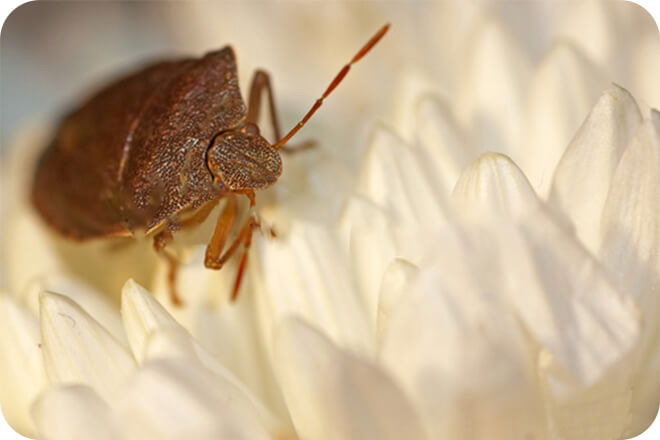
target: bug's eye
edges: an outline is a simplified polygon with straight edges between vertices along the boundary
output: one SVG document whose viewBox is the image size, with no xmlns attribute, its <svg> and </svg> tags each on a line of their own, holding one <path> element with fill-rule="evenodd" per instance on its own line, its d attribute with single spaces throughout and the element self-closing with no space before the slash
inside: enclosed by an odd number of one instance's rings
<svg viewBox="0 0 660 440">
<path fill-rule="evenodd" d="M 259 129 L 255 124 L 251 123 L 248 123 L 243 127 L 242 131 L 248 135 L 252 136 L 257 135 L 259 135 Z"/>
</svg>

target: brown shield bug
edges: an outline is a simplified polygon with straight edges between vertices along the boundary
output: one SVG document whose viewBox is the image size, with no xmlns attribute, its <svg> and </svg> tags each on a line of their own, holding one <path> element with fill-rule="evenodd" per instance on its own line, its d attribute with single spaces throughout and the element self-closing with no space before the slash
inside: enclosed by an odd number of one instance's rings
<svg viewBox="0 0 660 440">
<path fill-rule="evenodd" d="M 269 76 L 264 71 L 257 71 L 251 84 L 247 109 L 240 93 L 234 52 L 229 46 L 207 54 L 201 58 L 159 62 L 118 80 L 101 90 L 63 119 L 52 141 L 38 161 L 31 192 L 34 205 L 45 221 L 63 236 L 80 241 L 115 236 L 133 236 L 138 229 L 153 235 L 155 249 L 170 261 L 169 278 L 173 303 L 181 303 L 175 291 L 177 260 L 165 247 L 177 230 L 200 224 L 223 197 L 227 200 L 206 250 L 205 267 L 218 270 L 238 249 L 242 248 L 238 271 L 231 298 L 235 299 L 239 290 L 253 231 L 260 224 L 254 215 L 248 216 L 229 245 L 225 246 L 237 217 L 237 194 L 246 195 L 254 206 L 254 191 L 272 186 L 281 174 L 280 151 L 293 151 L 286 144 L 310 118 L 349 71 L 351 65 L 359 60 L 379 41 L 390 26 L 386 23 L 338 73 L 324 92 L 298 124 L 281 138 Z M 272 145 L 262 137 L 257 126 L 263 90 L 267 95 L 273 130 L 278 141 Z M 187 219 L 181 220 L 183 213 L 193 213 Z"/>
</svg>

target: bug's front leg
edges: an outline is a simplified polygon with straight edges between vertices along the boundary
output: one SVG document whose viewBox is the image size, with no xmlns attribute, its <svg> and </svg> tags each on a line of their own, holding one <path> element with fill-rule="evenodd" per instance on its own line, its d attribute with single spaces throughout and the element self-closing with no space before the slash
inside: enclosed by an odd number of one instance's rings
<svg viewBox="0 0 660 440">
<path fill-rule="evenodd" d="M 155 250 L 167 260 L 168 264 L 168 284 L 171 301 L 175 306 L 179 307 L 183 305 L 182 301 L 177 291 L 176 285 L 179 262 L 175 255 L 173 255 L 170 251 L 166 249 L 167 244 L 173 240 L 173 232 L 166 228 L 155 235 L 153 244 Z"/>
<path fill-rule="evenodd" d="M 270 80 L 269 74 L 261 70 L 257 70 L 253 78 L 250 88 L 248 104 L 248 109 L 246 118 L 246 122 L 258 125 L 259 118 L 261 107 L 262 92 L 264 89 L 267 93 L 268 104 L 272 128 L 277 141 L 281 140 L 281 133 L 277 113 L 275 106 L 273 89 Z M 312 140 L 307 140 L 301 142 L 294 146 L 282 146 L 280 150 L 287 153 L 292 153 L 301 151 L 315 146 L 316 142 Z"/>
<path fill-rule="evenodd" d="M 237 203 L 235 194 L 229 194 L 227 204 L 218 219 L 214 233 L 207 247 L 205 259 L 205 267 L 212 269 L 220 269 L 234 254 L 242 245 L 242 250 L 235 282 L 230 299 L 234 301 L 238 295 L 247 261 L 248 250 L 251 244 L 253 229 L 260 226 L 259 222 L 255 216 L 251 215 L 246 219 L 232 243 L 228 246 L 227 250 L 223 252 L 227 239 L 236 220 L 236 215 Z M 248 194 L 252 205 L 254 198 L 254 194 Z"/>
<path fill-rule="evenodd" d="M 205 256 L 205 267 L 218 270 L 223 266 L 226 260 L 221 257 L 222 250 L 223 250 L 228 237 L 236 220 L 237 204 L 236 196 L 231 193 L 227 195 L 227 202 L 219 216 L 211 239 L 207 246 Z"/>
</svg>

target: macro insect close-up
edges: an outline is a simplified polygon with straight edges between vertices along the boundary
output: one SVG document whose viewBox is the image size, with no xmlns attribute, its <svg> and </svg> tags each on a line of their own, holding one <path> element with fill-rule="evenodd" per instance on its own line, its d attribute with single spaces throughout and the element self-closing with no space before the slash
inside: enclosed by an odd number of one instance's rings
<svg viewBox="0 0 660 440">
<path fill-rule="evenodd" d="M 172 301 L 181 302 L 175 290 L 177 260 L 164 249 L 178 229 L 197 225 L 204 221 L 220 198 L 226 197 L 228 201 L 219 218 L 207 250 L 204 263 L 207 268 L 219 269 L 240 245 L 244 247 L 232 298 L 238 293 L 253 229 L 259 226 L 259 220 L 250 216 L 242 223 L 236 238 L 224 249 L 236 217 L 236 194 L 244 194 L 254 205 L 255 191 L 271 186 L 281 174 L 282 168 L 279 150 L 297 151 L 285 145 L 313 114 L 349 71 L 351 65 L 364 56 L 386 32 L 390 25 L 384 25 L 340 71 L 303 119 L 285 136 L 281 137 L 269 74 L 261 70 L 256 72 L 250 87 L 247 110 L 239 92 L 236 68 L 236 57 L 231 46 L 211 52 L 201 58 L 158 62 L 109 85 L 62 121 L 52 142 L 39 161 L 35 174 L 32 197 L 35 206 L 46 221 L 64 236 L 79 240 L 103 237 L 132 236 L 138 228 L 154 236 L 154 248 L 169 260 Z M 271 144 L 260 135 L 258 124 L 262 95 L 266 93 L 276 142 Z M 178 219 L 184 211 L 196 211 L 190 218 Z"/>
<path fill-rule="evenodd" d="M 32 2 L 16 8 L 5 21 L 0 38 L 1 133 L 0 274 L 0 404 L 7 428 L 0 424 L 0 438 L 63 440 L 373 439 L 384 440 L 615 440 L 656 438 L 660 386 L 660 34 L 651 14 L 628 1 L 555 1 L 445 0 L 432 2 Z"/>
</svg>

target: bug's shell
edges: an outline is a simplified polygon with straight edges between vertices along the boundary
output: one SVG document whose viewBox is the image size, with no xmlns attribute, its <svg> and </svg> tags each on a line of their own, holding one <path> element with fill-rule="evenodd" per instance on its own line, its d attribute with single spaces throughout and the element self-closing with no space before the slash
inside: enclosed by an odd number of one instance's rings
<svg viewBox="0 0 660 440">
<path fill-rule="evenodd" d="M 181 210 L 188 208 L 193 209 L 221 195 L 223 189 L 212 185 L 212 175 L 207 167 L 206 152 L 214 136 L 222 131 L 236 126 L 245 116 L 246 108 L 239 91 L 234 51 L 229 46 L 198 59 L 186 59 L 156 63 L 109 85 L 63 119 L 53 140 L 41 157 L 36 168 L 32 191 L 34 205 L 50 225 L 65 236 L 81 240 L 98 237 L 131 235 L 135 229 L 150 231 Z"/>
</svg>

